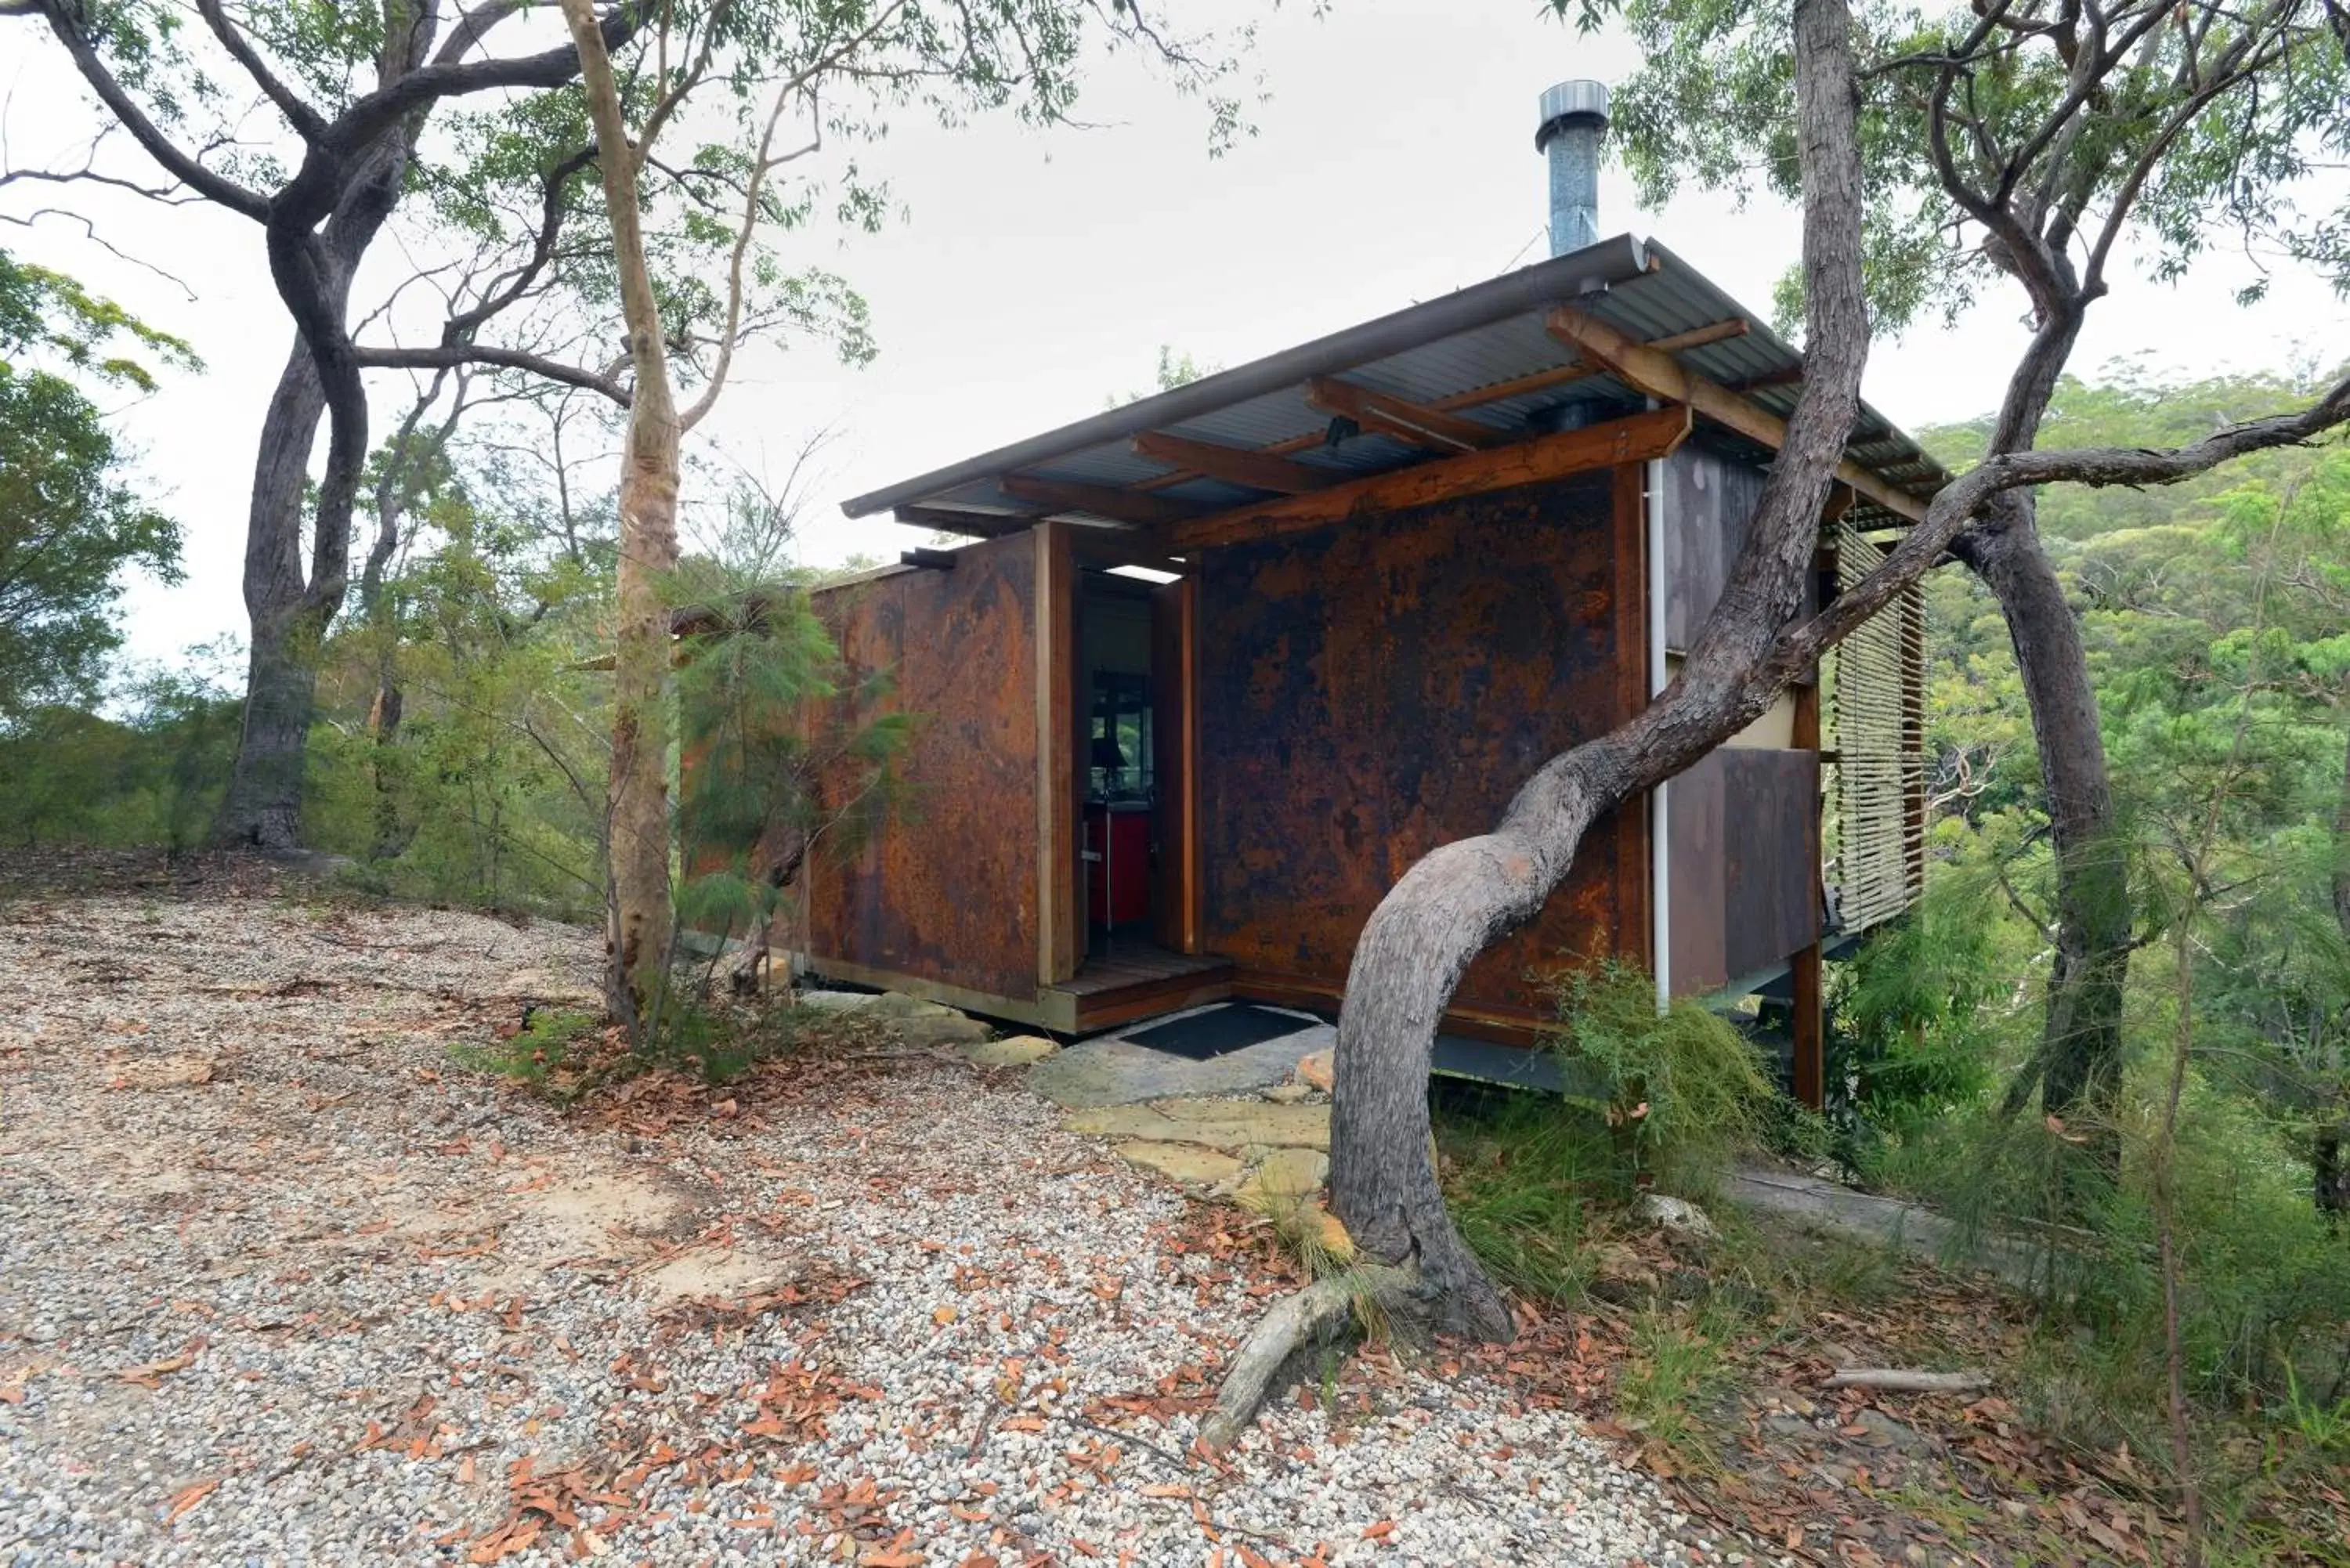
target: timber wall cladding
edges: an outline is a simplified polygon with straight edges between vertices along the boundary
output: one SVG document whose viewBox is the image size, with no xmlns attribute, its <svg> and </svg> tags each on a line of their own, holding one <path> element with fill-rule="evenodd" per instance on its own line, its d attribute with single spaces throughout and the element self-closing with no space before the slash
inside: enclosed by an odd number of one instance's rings
<svg viewBox="0 0 2350 1568">
<path fill-rule="evenodd" d="M 1665 628 L 1667 646 L 1676 652 L 1687 650 L 1711 610 L 1743 545 L 1766 476 L 1752 464 L 1708 451 L 1693 443 L 1686 443 L 1663 461 Z M 1804 615 L 1816 612 L 1816 587 L 1807 573 Z"/>
<path fill-rule="evenodd" d="M 1202 947 L 1249 971 L 1335 989 L 1343 984 L 1358 932 L 1380 897 L 1430 848 L 1490 829 L 1518 788 L 1552 754 L 1609 728 L 1618 706 L 1612 475 L 1606 472 L 1365 518 L 1332 528 L 1203 552 L 1199 642 Z M 1464 977 L 1455 1005 L 1513 1012 L 1548 1012 L 1530 969 L 1554 970 L 1574 954 L 1614 950 L 1622 938 L 1613 890 L 1621 836 L 1612 816 L 1593 826 L 1572 874 L 1534 922 L 1486 952 Z"/>
<path fill-rule="evenodd" d="M 816 601 L 857 679 L 886 671 L 894 677 L 878 709 L 919 715 L 899 763 L 910 797 L 856 857 L 818 866 L 810 877 L 808 939 L 811 954 L 1024 1000 L 1036 993 L 1038 957 L 1035 543 L 1024 534 L 959 549 L 954 569 L 899 572 L 818 595 Z"/>
<path fill-rule="evenodd" d="M 1669 784 L 1666 793 L 1671 992 L 1679 995 L 1702 994 L 1773 967 L 1817 940 L 1817 753 L 1747 744 L 1721 747 Z M 1752 463 L 1689 443 L 1666 459 L 1663 465 L 1665 628 L 1669 648 L 1685 650 L 1701 630 L 1746 540 L 1766 476 Z M 1816 574 L 1805 573 L 1803 615 L 1816 613 Z"/>
<path fill-rule="evenodd" d="M 1669 782 L 1667 851 L 1670 908 L 1670 985 L 1674 995 L 1700 995 L 1773 967 L 1818 939 L 1819 909 L 1814 891 L 1817 862 L 1818 756 L 1814 751 L 1721 747 Z"/>
</svg>

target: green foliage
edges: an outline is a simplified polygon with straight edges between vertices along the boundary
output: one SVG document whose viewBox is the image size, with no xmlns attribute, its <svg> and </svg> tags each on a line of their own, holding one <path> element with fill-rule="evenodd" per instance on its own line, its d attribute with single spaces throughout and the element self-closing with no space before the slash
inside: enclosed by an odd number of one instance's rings
<svg viewBox="0 0 2350 1568">
<path fill-rule="evenodd" d="M 1545 1045 L 1564 1058 L 1572 1099 L 1599 1116 L 1609 1128 L 1627 1179 L 1694 1193 L 1709 1190 L 1728 1154 L 1759 1140 L 1772 1091 L 1752 1046 L 1734 1027 L 1691 999 L 1678 999 L 1659 1013 L 1653 978 L 1638 966 L 1612 960 L 1565 975 L 1555 989 L 1558 1021 L 1544 1035 Z"/>
<path fill-rule="evenodd" d="M 1169 391 L 1221 372 L 1225 368 L 1219 364 L 1202 363 L 1191 351 L 1162 343 L 1158 349 L 1154 387 L 1106 400 L 1107 406 L 1114 408 Z"/>
<path fill-rule="evenodd" d="M 2350 148 L 2350 120 L 2341 113 L 2350 74 L 2327 6 L 2292 0 L 2210 16 L 2195 28 L 2168 26 L 2168 7 L 2140 0 L 2100 10 L 2093 43 L 2072 11 L 2027 5 L 1960 71 L 1955 114 L 1978 117 L 1981 134 L 1961 124 L 1946 131 L 1955 173 L 1974 192 L 2040 192 L 2055 211 L 2082 210 L 2082 223 L 2064 224 L 2077 261 L 2114 208 L 2156 275 L 2178 276 L 2212 245 L 2239 240 L 2277 249 L 2340 281 L 2350 275 L 2350 227 L 2329 191 L 2304 192 L 2307 178 Z M 1797 197 L 1791 6 L 1783 0 L 1550 0 L 1589 26 L 1620 14 L 1643 63 L 1614 93 L 1610 146 L 1630 172 L 1644 205 L 1659 206 L 1684 187 Z M 1981 9 L 1879 2 L 1854 6 L 1864 194 L 1863 259 L 1877 326 L 1893 331 L 1929 313 L 1955 318 L 2001 275 L 1974 216 L 1946 191 L 1933 158 L 1932 98 L 1943 65 L 1981 25 Z M 2069 100 L 2068 51 L 2107 47 L 2126 33 L 2136 40 L 2091 95 Z M 1782 321 L 1800 325 L 1801 279 L 1791 275 L 1777 301 Z M 2064 104 L 2063 134 L 2043 134 Z M 2230 51 L 2240 47 L 2251 66 L 2239 76 Z"/>
<path fill-rule="evenodd" d="M 673 586 L 696 627 L 676 680 L 683 754 L 677 815 L 680 859 L 679 923 L 724 941 L 738 936 L 761 941 L 785 898 L 818 858 L 853 854 L 891 810 L 900 792 L 893 763 L 915 720 L 910 713 L 877 711 L 888 691 L 889 670 L 853 681 L 828 633 L 797 584 L 748 581 L 721 562 L 691 562 Z"/>
<path fill-rule="evenodd" d="M 1830 968 L 1826 1068 L 1830 1152 L 1848 1168 L 1866 1171 L 1880 1144 L 1980 1104 L 1994 1081 L 2002 1044 L 1999 1013 L 2009 992 L 1997 963 L 2000 926 L 1978 871 L 1971 875 L 1953 866 L 1930 881 L 1925 897 L 1906 919 L 1872 931 L 1851 961 Z"/>
<path fill-rule="evenodd" d="M 1631 1186 L 1603 1119 L 1579 1105 L 1531 1095 L 1513 1095 L 1438 1120 L 1448 1209 L 1466 1241 L 1499 1283 L 1538 1299 L 1571 1300 L 1580 1293 L 1590 1273 L 1585 1245 L 1592 1209 L 1624 1200 Z"/>
<path fill-rule="evenodd" d="M 28 357 L 57 358 L 104 379 L 151 387 L 150 374 L 130 358 L 97 357 L 105 342 L 119 332 L 184 359 L 184 346 L 139 323 L 113 303 L 93 298 L 60 275 L 19 264 L 0 251 L 0 726 L 20 722 L 37 705 L 93 699 L 107 655 L 122 640 L 112 616 L 125 568 L 142 567 L 167 581 L 178 580 L 178 525 L 140 503 L 121 477 L 128 463 L 98 409 L 67 378 L 37 368 Z"/>
<path fill-rule="evenodd" d="M 449 1048 L 452 1058 L 469 1069 L 492 1074 L 549 1095 L 568 1072 L 577 1072 L 576 1045 L 595 1034 L 601 1021 L 584 1013 L 540 1008 L 530 1011 L 525 1026 L 510 1038 L 485 1044 L 455 1044 Z"/>
<path fill-rule="evenodd" d="M 1743 1326 L 1738 1313 L 1725 1301 L 1709 1300 L 1693 1314 L 1653 1305 L 1635 1318 L 1630 1337 L 1632 1356 L 1616 1384 L 1618 1424 L 1639 1433 L 1686 1466 L 1705 1464 L 1707 1443 L 1701 1423 L 1710 1407 L 1721 1402 L 1734 1384 L 1728 1348 Z"/>
<path fill-rule="evenodd" d="M 68 371 L 149 392 L 158 386 L 152 371 L 139 359 L 108 350 L 115 338 L 125 336 L 162 361 L 183 370 L 202 370 L 202 363 L 186 341 L 148 325 L 116 302 L 88 294 L 77 280 L 53 270 L 21 261 L 0 250 L 0 366 L 26 354 L 58 360 Z"/>
<path fill-rule="evenodd" d="M 108 847 L 161 846 L 176 854 L 201 845 L 225 784 L 237 736 L 241 703 L 199 675 L 158 672 L 132 684 L 119 696 L 120 718 L 61 703 L 30 709 L 0 732 L 0 836 L 24 845 L 90 844 Z"/>
</svg>

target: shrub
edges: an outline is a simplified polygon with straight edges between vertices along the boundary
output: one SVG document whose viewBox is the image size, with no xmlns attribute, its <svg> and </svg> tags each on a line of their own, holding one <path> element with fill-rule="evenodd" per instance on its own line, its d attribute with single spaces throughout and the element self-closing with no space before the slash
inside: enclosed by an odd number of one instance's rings
<svg viewBox="0 0 2350 1568">
<path fill-rule="evenodd" d="M 1632 1186 L 1659 1185 L 1701 1197 L 1711 1191 L 1731 1153 L 1759 1142 L 1773 1092 L 1752 1045 L 1729 1023 L 1693 1001 L 1679 998 L 1659 1012 L 1652 977 L 1638 965 L 1612 960 L 1565 975 L 1555 988 L 1559 1023 L 1544 1033 L 1544 1044 L 1563 1059 L 1570 1100 L 1596 1112 L 1608 1127 L 1619 1168 Z"/>
</svg>

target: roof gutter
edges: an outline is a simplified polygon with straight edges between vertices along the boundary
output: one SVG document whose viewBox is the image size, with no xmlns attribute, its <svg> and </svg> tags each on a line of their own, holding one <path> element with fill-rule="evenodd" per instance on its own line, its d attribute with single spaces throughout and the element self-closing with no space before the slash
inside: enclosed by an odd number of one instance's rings
<svg viewBox="0 0 2350 1568">
<path fill-rule="evenodd" d="M 1537 264 L 992 452 L 843 502 L 843 513 L 856 518 L 926 500 L 946 490 L 1049 461 L 1070 452 L 1168 426 L 1502 319 L 1597 293 L 1651 271 L 1650 254 L 1639 241 L 1627 234 Z"/>
</svg>

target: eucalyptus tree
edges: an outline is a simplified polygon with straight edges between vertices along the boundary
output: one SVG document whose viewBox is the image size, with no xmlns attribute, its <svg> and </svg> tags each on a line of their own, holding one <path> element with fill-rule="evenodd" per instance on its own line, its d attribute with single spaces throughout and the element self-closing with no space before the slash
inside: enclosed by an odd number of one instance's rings
<svg viewBox="0 0 2350 1568">
<path fill-rule="evenodd" d="M 787 180 L 791 166 L 821 154 L 828 142 L 868 137 L 893 106 L 916 101 L 946 117 L 1006 106 L 1039 121 L 1061 119 L 1074 101 L 1089 27 L 1147 48 L 1187 88 L 1203 88 L 1231 68 L 1192 44 L 1159 32 L 1131 0 L 1020 0 L 983 10 L 935 0 L 723 0 L 663 5 L 626 60 L 615 59 L 591 0 L 561 0 L 578 52 L 627 357 L 629 422 L 620 478 L 617 638 L 608 821 L 611 876 L 608 999 L 615 1015 L 640 1027 L 671 965 L 673 929 L 669 790 L 671 618 L 665 581 L 677 566 L 681 440 L 714 408 L 753 317 L 800 321 L 827 309 L 823 274 L 785 280 L 759 248 L 763 236 L 806 221 L 814 186 Z M 647 176 L 663 167 L 663 136 L 700 114 L 732 123 L 724 157 L 695 159 L 710 184 L 674 182 L 690 229 L 724 248 L 718 283 L 664 250 L 647 231 Z M 879 214 L 878 193 L 850 179 L 843 204 L 868 220 Z M 681 365 L 696 373 L 692 392 L 681 400 L 675 380 Z M 1216 100 L 1217 125 L 1229 130 L 1237 105 Z M 691 329 L 695 311 L 715 323 L 706 335 Z M 854 323 L 862 305 L 844 294 Z"/>
<path fill-rule="evenodd" d="M 2327 0 L 2262 0 L 2240 7 L 2202 0 L 1991 0 L 1932 7 L 1866 0 L 1856 15 L 1860 132 L 1867 192 L 1863 241 L 1877 330 L 1889 331 L 1937 312 L 1950 318 L 2009 285 L 2021 291 L 2033 334 L 2012 372 L 1986 446 L 1990 456 L 2032 448 L 2090 307 L 2132 259 L 2158 278 L 2176 278 L 2226 239 L 2350 284 L 2350 214 L 2296 208 L 2307 175 L 2350 148 L 2350 26 Z M 2075 620 L 2040 538 L 2030 490 L 1995 494 L 1950 547 L 1998 597 L 2030 704 L 2056 867 L 2054 950 L 2040 1047 L 2009 1095 L 2012 1108 L 2038 1090 L 2048 1114 L 2078 1122 L 2102 1168 L 2119 1158 L 2112 1115 L 2120 1068 L 2122 994 L 2132 939 L 2127 852 L 2118 829 L 2095 692 Z M 1661 202 L 1682 186 L 1797 193 L 1793 59 L 1783 44 L 1787 0 L 1626 0 L 1621 8 L 1645 58 L 1617 97 L 1616 141 L 1647 202 Z M 1581 7 L 1587 23 L 1618 8 L 1596 0 Z"/>
<path fill-rule="evenodd" d="M 1294 1352 L 1351 1322 L 1367 1294 L 1392 1315 L 1498 1340 L 1510 1338 L 1513 1322 L 1499 1293 L 1451 1220 L 1429 1147 L 1428 1077 L 1434 1034 L 1468 963 L 1493 940 L 1532 919 L 1572 868 L 1584 834 L 1606 812 L 1688 767 L 1754 719 L 1825 652 L 1929 572 L 2002 495 L 2046 484 L 2141 485 L 2176 483 L 2253 452 L 2305 441 L 2350 421 L 2350 379 L 2334 383 L 2300 412 L 2231 423 L 2171 451 L 2128 447 L 1997 451 L 1942 489 L 1873 572 L 1806 620 L 1797 614 L 1827 483 L 1849 432 L 1870 333 L 1863 260 L 1882 239 L 1865 151 L 1872 145 L 1854 53 L 1861 38 L 1845 0 L 1795 0 L 1776 31 L 1757 21 L 1755 47 L 1787 58 L 1780 78 L 1795 97 L 1795 129 L 1789 140 L 1804 218 L 1801 287 L 1808 372 L 1783 443 L 1726 587 L 1668 688 L 1634 720 L 1546 761 L 1524 784 L 1491 832 L 1437 847 L 1409 868 L 1372 913 L 1353 955 L 1338 1022 L 1331 1148 L 1331 1207 L 1356 1243 L 1357 1265 L 1274 1306 L 1234 1358 L 1201 1436 L 1215 1446 L 1235 1439 Z"/>
<path fill-rule="evenodd" d="M 573 79 L 578 60 L 567 39 L 503 54 L 493 46 L 526 27 L 528 0 L 489 0 L 462 13 L 435 0 L 383 0 L 358 5 L 193 2 L 194 22 L 172 0 L 0 0 L 0 12 L 45 30 L 99 107 L 184 193 L 251 219 L 262 231 L 272 283 L 294 326 L 295 342 L 264 415 L 248 505 L 244 593 L 252 626 L 246 697 L 236 763 L 218 828 L 224 839 L 280 850 L 298 847 L 305 748 L 314 707 L 318 646 L 347 596 L 354 505 L 369 448 L 365 368 L 351 320 L 354 281 L 404 196 L 436 175 L 420 163 L 429 116 L 446 102 L 546 92 Z M 599 20 L 610 47 L 620 47 L 637 28 L 639 7 L 616 4 Z M 323 466 L 311 493 L 312 450 L 322 421 L 329 432 Z"/>
</svg>

